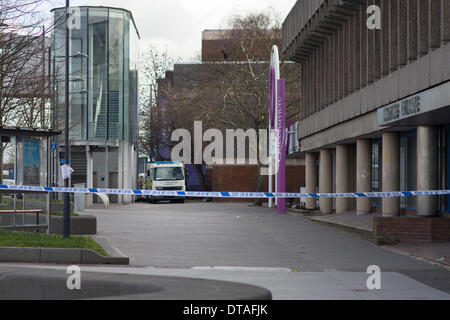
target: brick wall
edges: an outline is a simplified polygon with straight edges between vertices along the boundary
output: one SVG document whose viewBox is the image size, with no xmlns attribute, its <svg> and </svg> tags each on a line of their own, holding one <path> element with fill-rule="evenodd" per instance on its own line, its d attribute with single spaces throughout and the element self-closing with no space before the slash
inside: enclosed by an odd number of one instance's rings
<svg viewBox="0 0 450 320">
<path fill-rule="evenodd" d="M 397 242 L 410 242 L 423 241 L 427 242 L 450 241 L 450 218 L 446 217 L 435 217 L 431 218 L 421 217 L 374 217 L 374 232 L 377 238 Z"/>
<path fill-rule="evenodd" d="M 212 185 L 212 191 L 222 191 L 249 192 L 257 190 L 257 166 L 243 165 L 234 165 L 232 166 L 215 166 L 207 170 L 207 183 Z M 305 186 L 305 170 L 304 166 L 286 166 L 286 192 L 299 192 L 301 186 Z M 268 179 L 265 177 L 264 190 L 267 190 Z M 248 199 L 244 201 L 248 202 Z"/>
</svg>

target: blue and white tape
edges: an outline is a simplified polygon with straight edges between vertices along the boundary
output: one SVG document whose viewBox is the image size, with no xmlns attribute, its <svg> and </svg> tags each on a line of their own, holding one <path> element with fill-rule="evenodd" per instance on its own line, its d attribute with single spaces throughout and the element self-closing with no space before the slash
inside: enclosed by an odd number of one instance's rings
<svg viewBox="0 0 450 320">
<path fill-rule="evenodd" d="M 147 190 L 125 189 L 79 188 L 51 187 L 31 186 L 0 185 L 0 190 L 8 190 L 34 192 L 71 193 L 93 194 L 97 193 L 108 194 L 133 195 L 146 196 L 160 196 L 210 198 L 246 198 L 250 199 L 261 198 L 322 198 L 378 198 L 401 197 L 428 196 L 439 196 L 450 195 L 450 190 L 411 191 L 385 192 L 349 193 L 277 193 L 255 192 L 208 192 L 186 191 L 161 191 Z"/>
</svg>

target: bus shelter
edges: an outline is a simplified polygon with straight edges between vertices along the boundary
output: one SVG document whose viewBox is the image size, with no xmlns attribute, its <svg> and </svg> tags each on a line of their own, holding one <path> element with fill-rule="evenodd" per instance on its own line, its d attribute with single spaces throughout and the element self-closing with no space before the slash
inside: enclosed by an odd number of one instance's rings
<svg viewBox="0 0 450 320">
<path fill-rule="evenodd" d="M 0 127 L 0 133 L 2 149 L 2 178 L 0 184 L 6 185 L 29 186 L 51 186 L 52 177 L 57 171 L 54 159 L 56 147 L 55 137 L 62 132 L 58 130 L 36 129 L 9 127 Z M 0 188 L 0 227 L 22 230 L 32 230 L 49 229 L 51 208 L 53 201 L 57 206 L 57 200 L 52 200 L 49 193 L 6 190 Z"/>
</svg>

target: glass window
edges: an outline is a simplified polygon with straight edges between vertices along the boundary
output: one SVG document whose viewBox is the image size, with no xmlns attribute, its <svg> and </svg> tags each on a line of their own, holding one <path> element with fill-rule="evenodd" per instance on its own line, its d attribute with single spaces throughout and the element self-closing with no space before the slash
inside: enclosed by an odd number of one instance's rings
<svg viewBox="0 0 450 320">
<path fill-rule="evenodd" d="M 183 168 L 179 167 L 161 167 L 159 168 L 154 168 L 153 176 L 153 180 L 158 181 L 182 180 L 184 180 Z"/>
<path fill-rule="evenodd" d="M 73 56 L 79 53 L 87 54 L 88 39 L 87 34 L 87 9 L 83 7 L 80 11 L 81 17 L 81 29 L 71 29 L 70 34 L 70 55 L 73 57 L 70 60 L 70 79 L 79 78 L 83 79 L 83 81 L 71 81 L 69 89 L 70 95 L 70 138 L 74 140 L 86 140 L 87 107 L 87 96 L 81 93 L 82 91 L 87 90 L 88 64 L 88 59 L 84 58 L 75 58 Z"/>
<path fill-rule="evenodd" d="M 64 130 L 65 108 L 65 84 L 64 80 L 65 72 L 65 66 L 64 59 L 59 58 L 55 58 L 55 75 L 56 79 L 55 98 L 55 102 L 56 106 L 55 111 L 56 125 L 58 129 Z M 65 54 L 65 20 L 64 10 L 55 10 L 54 13 L 55 28 L 53 38 L 53 55 L 56 57 L 63 57 Z M 59 137 L 60 140 L 64 138 Z"/>
<path fill-rule="evenodd" d="M 89 11 L 89 68 L 90 72 L 89 77 L 89 102 L 88 123 L 89 139 L 95 139 L 102 140 L 106 139 L 107 111 L 107 74 L 108 70 L 107 66 L 108 38 L 108 21 L 107 10 L 103 9 L 94 9 L 90 8 Z"/>
<path fill-rule="evenodd" d="M 129 112 L 127 113 L 128 119 L 126 123 L 129 128 L 129 132 L 128 141 L 137 144 L 138 140 L 138 116 L 137 112 L 138 104 L 138 88 L 139 84 L 138 79 L 138 71 L 139 49 L 139 36 L 134 24 L 131 20 L 129 24 L 130 26 L 130 60 L 129 83 Z"/>
<path fill-rule="evenodd" d="M 129 82 L 130 69 L 130 13 L 125 11 L 124 16 L 124 22 L 123 26 L 124 34 L 124 78 L 123 76 L 124 83 L 123 90 L 124 88 L 123 97 L 124 95 L 123 106 L 123 116 L 121 124 L 123 128 L 123 141 L 129 141 L 130 133 L 129 123 L 130 101 L 130 80 Z"/>
<path fill-rule="evenodd" d="M 450 150 L 449 146 L 450 130 L 450 125 L 441 129 L 440 132 L 439 155 L 440 153 L 440 175 L 439 188 L 442 190 L 449 190 L 450 188 L 449 184 L 450 180 Z M 450 196 L 441 196 L 440 199 L 440 212 L 450 213 Z"/>
<path fill-rule="evenodd" d="M 39 151 L 40 141 L 35 139 L 25 139 L 23 142 L 23 185 L 40 185 L 40 153 Z"/>
<path fill-rule="evenodd" d="M 372 192 L 382 192 L 382 161 L 379 160 L 382 159 L 382 146 L 381 139 L 377 140 L 374 140 L 372 144 Z M 375 207 L 381 207 L 382 203 L 381 198 L 373 198 L 372 202 Z"/>
<path fill-rule="evenodd" d="M 118 139 L 122 140 L 123 134 L 122 130 L 123 108 L 123 83 L 124 61 L 124 43 L 123 39 L 124 35 L 123 20 L 123 12 L 111 9 L 109 11 L 109 76 L 108 99 L 108 139 L 111 140 Z"/>
</svg>

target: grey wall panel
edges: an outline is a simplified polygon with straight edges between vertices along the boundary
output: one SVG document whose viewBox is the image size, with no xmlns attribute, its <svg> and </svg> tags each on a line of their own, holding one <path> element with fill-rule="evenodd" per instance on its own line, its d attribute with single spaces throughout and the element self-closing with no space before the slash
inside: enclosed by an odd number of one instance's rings
<svg viewBox="0 0 450 320">
<path fill-rule="evenodd" d="M 355 36 L 354 59 L 354 87 L 357 91 L 361 86 L 361 33 L 362 15 L 363 13 L 361 7 L 358 12 L 357 11 L 355 26 Z"/>
<path fill-rule="evenodd" d="M 368 75 L 368 67 L 367 69 L 368 63 L 368 30 L 367 26 L 364 22 L 367 18 L 363 18 L 363 23 L 361 25 L 361 57 L 360 55 L 361 61 L 361 87 L 365 87 L 367 85 Z"/>
<path fill-rule="evenodd" d="M 419 85 L 420 85 L 420 89 L 424 89 L 430 86 L 430 55 L 428 54 L 423 56 L 420 59 L 420 65 L 419 76 L 420 80 Z"/>
<path fill-rule="evenodd" d="M 368 87 L 366 87 L 361 90 L 360 89 L 361 97 L 361 108 L 360 106 L 361 113 L 363 113 L 367 112 L 368 99 L 367 88 Z"/>
<path fill-rule="evenodd" d="M 441 31 L 442 17 L 441 12 L 442 14 L 441 1 L 443 0 L 430 0 L 430 20 L 431 18 L 430 25 L 430 44 L 431 48 L 437 48 L 441 46 Z M 450 19 L 448 15 L 445 19 Z M 443 1 L 449 1 L 445 0 Z"/>
<path fill-rule="evenodd" d="M 418 0 L 419 2 L 419 55 L 422 55 L 427 53 L 429 48 L 429 7 L 430 3 L 428 2 L 431 0 Z"/>
<path fill-rule="evenodd" d="M 382 71 L 382 75 L 386 75 L 389 74 L 390 70 L 390 14 L 390 0 L 382 0 L 381 4 L 382 16 Z"/>
<path fill-rule="evenodd" d="M 348 51 L 348 55 L 349 63 L 348 61 L 349 75 L 349 93 L 351 93 L 355 91 L 355 83 L 354 85 L 355 74 L 354 69 L 355 65 L 354 60 L 355 62 L 355 56 L 354 58 L 355 50 L 354 51 L 355 43 L 355 26 L 356 20 L 355 16 L 350 17 L 349 30 L 349 40 Z"/>
<path fill-rule="evenodd" d="M 450 19 L 447 17 L 450 17 L 450 1 L 446 0 L 443 0 L 442 7 L 442 33 L 443 41 L 450 41 Z"/>
<path fill-rule="evenodd" d="M 408 59 L 411 60 L 417 59 L 418 55 L 418 0 L 409 0 L 408 3 Z"/>
<path fill-rule="evenodd" d="M 374 84 L 374 102 L 375 106 L 383 105 L 382 104 L 382 98 L 384 94 L 382 88 L 382 82 L 378 81 L 377 80 Z"/>
<path fill-rule="evenodd" d="M 400 98 L 399 91 L 399 80 L 400 82 L 399 72 L 395 72 L 390 75 L 391 79 L 390 98 L 390 102 L 392 102 L 396 101 Z"/>
<path fill-rule="evenodd" d="M 374 56 L 374 64 L 375 62 L 374 71 L 374 80 L 376 80 L 380 79 L 381 75 L 382 55 L 382 30 L 374 30 L 375 36 L 374 51 L 375 49 Z M 381 0 L 375 0 L 375 4 L 381 7 Z"/>
<path fill-rule="evenodd" d="M 311 132 L 320 131 L 328 127 L 348 120 L 365 113 L 383 106 L 430 87 L 430 63 L 431 59 L 435 60 L 432 68 L 436 69 L 437 77 L 434 81 L 440 80 L 440 82 L 450 80 L 450 43 L 433 51 L 433 55 L 426 55 L 416 60 L 411 62 L 406 66 L 366 87 L 332 104 L 315 115 L 315 118 L 320 117 L 326 114 L 328 118 L 322 122 L 315 122 Z M 313 117 L 309 117 L 304 120 L 309 121 Z M 437 62 L 440 58 L 441 63 Z"/>
<path fill-rule="evenodd" d="M 350 117 L 350 107 L 348 103 L 348 95 L 341 100 L 340 105 L 342 105 L 342 107 L 341 107 L 343 111 L 342 113 L 343 119 L 346 119 Z"/>
<path fill-rule="evenodd" d="M 391 71 L 395 71 L 398 67 L 398 0 L 391 0 L 390 3 L 390 67 Z"/>
<path fill-rule="evenodd" d="M 382 105 L 388 104 L 390 100 L 390 89 L 391 83 L 390 85 L 391 77 L 388 75 L 379 81 L 382 81 L 381 85 L 382 91 Z"/>
<path fill-rule="evenodd" d="M 293 40 L 301 30 L 308 21 L 318 9 L 326 0 L 303 0 L 301 1 L 297 1 L 294 6 L 289 13 L 287 17 L 283 23 L 283 41 L 282 45 L 283 51 L 291 44 Z"/>
<path fill-rule="evenodd" d="M 339 117 L 337 109 L 335 104 L 334 104 L 332 109 L 331 110 L 331 111 L 333 115 L 333 125 L 337 124 L 338 122 L 339 124 Z"/>
<path fill-rule="evenodd" d="M 443 63 L 442 58 L 443 50 L 432 50 L 430 53 L 430 85 L 433 86 L 438 84 L 442 82 L 443 80 L 443 67 L 442 69 Z"/>
<path fill-rule="evenodd" d="M 443 71 L 443 79 L 444 81 L 448 79 L 450 79 L 450 43 L 447 43 L 446 45 L 441 48 L 443 52 L 443 61 L 444 63 L 442 67 Z"/>
<path fill-rule="evenodd" d="M 305 68 L 305 74 L 309 84 L 305 88 L 305 94 L 304 101 L 309 102 L 304 108 L 312 108 L 305 112 L 305 126 L 309 134 L 324 130 L 329 127 L 351 119 L 363 114 L 450 79 L 450 43 L 442 42 L 441 46 L 433 50 L 426 49 L 427 54 L 418 55 L 419 44 L 423 45 L 430 42 L 432 37 L 430 24 L 426 27 L 419 28 L 419 23 L 430 22 L 433 9 L 432 1 L 439 0 L 398 0 L 396 5 L 390 0 L 379 0 L 383 7 L 388 5 L 388 32 L 398 30 L 397 40 L 389 33 L 386 41 L 384 34 L 381 38 L 381 51 L 384 59 L 380 59 L 382 70 L 391 68 L 391 63 L 397 56 L 397 69 L 391 73 L 374 82 L 372 86 L 363 87 L 345 97 L 343 92 L 350 92 L 350 88 L 357 87 L 357 83 L 367 81 L 367 71 L 369 55 L 367 37 L 369 33 L 365 25 L 367 15 L 362 10 L 354 23 L 350 23 L 348 28 L 340 28 L 339 32 L 330 37 L 329 50 L 327 46 L 313 54 L 314 58 L 306 61 Z M 440 5 L 442 9 L 441 24 L 443 28 L 440 34 L 444 42 L 446 36 L 445 29 L 447 20 L 443 19 L 446 10 L 450 10 L 449 5 L 450 0 L 441 0 Z M 400 19 L 395 27 L 395 21 L 391 21 L 396 9 Z M 422 13 L 428 13 L 427 17 L 418 19 L 419 6 Z M 356 44 L 361 43 L 360 47 L 351 49 L 350 43 Z M 351 56 L 358 60 L 350 65 Z M 406 2 L 408 6 L 407 14 L 403 12 Z M 387 33 L 384 22 L 381 32 Z M 406 30 L 407 41 L 403 38 Z M 361 33 L 367 36 L 360 39 Z M 383 19 L 387 18 L 383 11 Z M 407 64 L 402 66 L 406 58 Z M 313 114 L 314 109 L 319 112 Z M 373 52 L 376 58 L 377 51 Z M 328 101 L 333 102 L 327 106 Z M 433 6 L 438 6 L 436 1 Z"/>
<path fill-rule="evenodd" d="M 354 96 L 355 98 L 354 104 L 355 103 L 354 109 L 355 111 L 355 116 L 357 116 L 361 115 L 362 111 L 361 108 L 361 96 L 360 92 L 357 92 Z"/>
<path fill-rule="evenodd" d="M 420 79 L 419 75 L 420 69 L 420 60 L 415 60 L 407 65 L 406 67 L 408 71 L 408 88 L 409 92 L 415 92 L 419 91 L 420 85 Z"/>
<path fill-rule="evenodd" d="M 398 87 L 399 85 L 398 91 L 400 96 L 402 97 L 407 96 L 410 91 L 409 90 L 408 68 L 404 67 L 400 69 L 399 70 L 399 82 Z"/>
<path fill-rule="evenodd" d="M 377 112 L 374 111 L 357 118 L 330 128 L 314 135 L 301 139 L 302 152 L 311 151 L 318 149 L 331 144 L 335 144 L 344 140 L 351 139 L 355 139 L 361 136 L 383 129 L 377 126 Z"/>
<path fill-rule="evenodd" d="M 376 85 L 372 84 L 369 89 L 369 96 L 368 98 L 369 102 L 367 107 L 367 111 L 371 111 L 376 108 L 375 103 L 375 86 Z"/>
<path fill-rule="evenodd" d="M 399 36 L 398 62 L 401 67 L 407 64 L 408 58 L 407 54 L 408 48 L 408 0 L 398 0 L 399 4 L 398 10 Z"/>
</svg>

